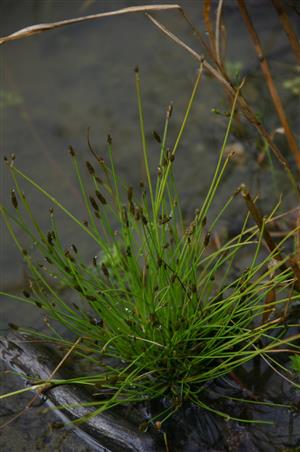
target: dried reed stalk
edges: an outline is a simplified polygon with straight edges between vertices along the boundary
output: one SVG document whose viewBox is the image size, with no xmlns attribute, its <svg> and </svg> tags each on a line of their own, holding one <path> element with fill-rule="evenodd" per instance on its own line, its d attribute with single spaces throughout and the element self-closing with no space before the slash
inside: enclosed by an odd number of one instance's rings
<svg viewBox="0 0 300 452">
<path fill-rule="evenodd" d="M 219 0 L 216 15 L 215 39 L 215 45 L 216 59 L 220 67 L 224 67 L 223 66 L 221 55 L 221 49 L 220 51 L 221 43 L 220 45 L 221 39 L 221 29 L 222 25 L 221 22 L 222 18 L 223 0 Z"/>
<path fill-rule="evenodd" d="M 114 11 L 78 17 L 78 18 L 69 19 L 61 21 L 49 23 L 45 23 L 31 26 L 21 29 L 9 35 L 0 38 L 0 44 L 3 44 L 9 41 L 20 39 L 51 30 L 65 26 L 86 21 L 95 20 L 101 18 L 124 14 L 151 11 L 160 11 L 169 10 L 180 9 L 180 6 L 176 4 L 163 4 L 161 5 L 149 5 L 135 6 L 121 9 Z"/>
<path fill-rule="evenodd" d="M 299 40 L 294 30 L 287 14 L 284 8 L 284 6 L 281 0 L 271 0 L 281 22 L 283 28 L 289 40 L 291 47 L 295 54 L 298 64 L 300 64 L 300 47 Z"/>
<path fill-rule="evenodd" d="M 209 42 L 210 52 L 213 58 L 216 59 L 215 46 L 215 36 L 213 24 L 211 18 L 211 8 L 212 4 L 211 0 L 204 0 L 203 7 L 203 16 L 205 28 L 208 38 Z"/>
<path fill-rule="evenodd" d="M 286 115 L 279 95 L 273 80 L 269 65 L 264 54 L 260 40 L 251 19 L 246 5 L 245 0 L 237 0 L 241 15 L 244 21 L 253 42 L 255 50 L 261 66 L 262 72 L 264 77 L 276 111 L 279 119 L 284 130 L 291 152 L 293 153 L 298 170 L 300 171 L 300 151 L 298 147 L 296 139 L 291 129 Z"/>
</svg>

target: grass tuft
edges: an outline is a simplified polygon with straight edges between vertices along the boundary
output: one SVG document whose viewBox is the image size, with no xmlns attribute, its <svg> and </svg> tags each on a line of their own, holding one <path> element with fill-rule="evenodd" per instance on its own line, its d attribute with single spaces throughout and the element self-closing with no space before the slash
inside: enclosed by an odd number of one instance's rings
<svg viewBox="0 0 300 452">
<path fill-rule="evenodd" d="M 276 209 L 258 221 L 258 226 L 251 225 L 250 214 L 256 212 L 255 203 L 243 187 L 232 196 L 209 225 L 210 210 L 229 162 L 224 153 L 236 109 L 238 92 L 234 99 L 223 144 L 207 195 L 189 222 L 183 216 L 173 174 L 174 161 L 199 87 L 203 68 L 201 64 L 181 126 L 172 149 L 167 146 L 169 124 L 173 106 L 168 107 L 162 136 L 152 133 L 160 148 L 159 171 L 155 181 L 150 170 L 141 96 L 140 73 L 135 71 L 139 119 L 146 178 L 138 193 L 121 182 L 114 165 L 112 138 L 108 137 L 106 159 L 96 155 L 88 140 L 95 162 L 85 161 L 85 170 L 93 185 L 85 183 L 75 150 L 70 146 L 69 150 L 86 211 L 83 223 L 48 192 L 17 167 L 14 160 L 5 159 L 15 185 L 11 193 L 13 212 L 4 207 L 0 207 L 5 222 L 31 273 L 31 286 L 18 299 L 35 305 L 46 312 L 52 336 L 58 344 L 69 344 L 55 326 L 57 322 L 80 339 L 73 353 L 74 359 L 85 359 L 91 363 L 90 373 L 65 380 L 50 380 L 55 384 L 80 384 L 92 386 L 96 395 L 93 403 L 95 415 L 117 405 L 167 397 L 170 402 L 167 409 L 155 420 L 160 427 L 185 401 L 190 401 L 227 419 L 234 418 L 209 402 L 210 383 L 225 376 L 232 376 L 242 366 L 259 356 L 279 373 L 289 372 L 276 358 L 276 352 L 284 347 L 286 353 L 299 351 L 296 341 L 300 335 L 289 336 L 281 317 L 286 305 L 300 298 L 293 290 L 295 279 L 285 247 L 294 235 L 294 231 L 266 250 L 267 225 L 274 219 Z M 241 191 L 251 207 L 240 233 L 217 247 L 213 247 L 213 238 L 220 218 Z M 97 255 L 88 263 L 82 261 L 79 248 L 72 241 L 66 250 L 62 245 L 55 218 L 55 209 L 61 209 L 94 243 Z M 21 188 L 21 181 L 28 183 L 52 203 L 48 231 L 42 231 Z M 25 231 L 45 264 L 41 265 L 24 249 L 15 230 L 17 226 Z M 81 305 L 65 300 L 61 288 L 70 289 L 81 296 Z M 241 264 L 241 256 L 250 256 L 247 266 Z"/>
</svg>

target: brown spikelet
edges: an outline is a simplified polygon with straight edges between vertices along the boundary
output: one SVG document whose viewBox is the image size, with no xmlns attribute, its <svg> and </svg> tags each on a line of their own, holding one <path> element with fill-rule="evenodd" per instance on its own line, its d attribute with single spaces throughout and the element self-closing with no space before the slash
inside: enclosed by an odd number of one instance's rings
<svg viewBox="0 0 300 452">
<path fill-rule="evenodd" d="M 173 111 L 173 105 L 171 102 L 167 109 L 167 118 L 170 119 L 172 115 Z"/>
<path fill-rule="evenodd" d="M 53 231 L 49 231 L 47 235 L 47 240 L 50 246 L 53 246 L 54 245 L 53 241 L 55 238 L 55 233 Z"/>
<path fill-rule="evenodd" d="M 99 207 L 95 200 L 92 196 L 89 196 L 89 199 L 91 204 L 95 211 L 98 211 L 99 209 Z"/>
<path fill-rule="evenodd" d="M 15 189 L 12 189 L 11 192 L 11 201 L 14 208 L 17 209 L 18 207 L 18 203 L 16 195 Z"/>
<path fill-rule="evenodd" d="M 105 264 L 106 263 L 102 263 L 101 268 L 101 269 L 103 273 L 106 278 L 109 278 L 109 273 L 108 269 Z"/>
<path fill-rule="evenodd" d="M 153 129 L 152 135 L 155 140 L 159 143 L 161 143 L 162 140 L 161 139 L 160 135 L 154 130 Z"/>
<path fill-rule="evenodd" d="M 207 233 L 204 239 L 204 243 L 203 241 L 205 247 L 208 246 L 210 239 L 211 236 L 210 232 L 207 232 Z"/>
<path fill-rule="evenodd" d="M 68 149 L 71 156 L 74 157 L 76 154 L 74 149 L 70 144 L 68 148 Z"/>
<path fill-rule="evenodd" d="M 90 175 L 94 176 L 95 174 L 95 170 L 91 163 L 88 161 L 86 161 L 86 166 L 88 171 Z"/>
<path fill-rule="evenodd" d="M 98 199 L 103 205 L 107 204 L 106 198 L 101 194 L 99 190 L 96 190 L 95 193 Z"/>
<path fill-rule="evenodd" d="M 98 176 L 95 176 L 95 179 L 99 184 L 103 184 L 102 178 L 101 180 Z"/>
</svg>

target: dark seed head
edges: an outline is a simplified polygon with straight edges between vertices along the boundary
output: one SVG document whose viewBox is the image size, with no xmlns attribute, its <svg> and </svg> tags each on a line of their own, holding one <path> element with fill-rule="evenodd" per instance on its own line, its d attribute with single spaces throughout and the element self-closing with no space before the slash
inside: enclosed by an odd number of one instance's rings
<svg viewBox="0 0 300 452">
<path fill-rule="evenodd" d="M 55 233 L 53 231 L 49 231 L 47 235 L 47 240 L 49 244 L 49 245 L 53 246 L 54 242 L 53 244 L 53 240 L 55 239 Z"/>
<path fill-rule="evenodd" d="M 107 205 L 107 202 L 105 198 L 99 191 L 100 190 L 96 190 L 96 192 L 95 193 L 100 202 L 105 205 L 106 203 Z"/>
<path fill-rule="evenodd" d="M 107 137 L 107 142 L 110 146 L 112 143 L 112 138 L 110 134 L 108 134 Z"/>
<path fill-rule="evenodd" d="M 94 176 L 95 174 L 95 170 L 91 163 L 88 161 L 86 161 L 86 166 L 88 171 L 90 175 Z"/>
<path fill-rule="evenodd" d="M 154 130 L 153 130 L 152 134 L 154 139 L 159 143 L 161 143 L 161 138 L 159 134 Z"/>
<path fill-rule="evenodd" d="M 136 66 L 134 69 L 135 74 L 136 73 L 139 73 L 139 66 Z"/>
<path fill-rule="evenodd" d="M 72 262 L 74 262 L 75 261 L 73 256 L 71 254 L 69 250 L 65 250 L 64 253 L 65 257 L 71 261 Z"/>
<path fill-rule="evenodd" d="M 11 191 L 11 201 L 14 208 L 17 209 L 18 207 L 18 203 L 15 190 L 13 188 Z"/>
<path fill-rule="evenodd" d="M 74 148 L 70 145 L 69 145 L 68 149 L 71 156 L 74 157 L 76 155 L 75 152 Z"/>
<path fill-rule="evenodd" d="M 141 216 L 141 208 L 139 207 L 138 206 L 135 210 L 135 220 L 138 221 L 140 220 Z"/>
<path fill-rule="evenodd" d="M 95 257 L 92 258 L 92 263 L 94 267 L 97 267 L 97 258 Z"/>
<path fill-rule="evenodd" d="M 41 309 L 42 307 L 42 303 L 38 301 L 35 301 L 36 306 Z"/>
<path fill-rule="evenodd" d="M 170 119 L 172 115 L 173 111 L 173 105 L 171 102 L 169 106 L 168 105 L 167 114 L 167 118 Z"/>
<path fill-rule="evenodd" d="M 148 222 L 146 217 L 143 215 L 142 216 L 142 221 L 144 225 L 147 225 Z"/>
<path fill-rule="evenodd" d="M 72 248 L 75 253 L 76 253 L 77 255 L 78 251 L 77 247 L 73 244 L 72 243 Z"/>
<path fill-rule="evenodd" d="M 89 199 L 91 204 L 95 211 L 98 211 L 99 209 L 99 207 L 95 200 L 92 196 L 89 196 Z"/>
<path fill-rule="evenodd" d="M 95 301 L 98 299 L 94 296 L 90 295 L 86 295 L 86 299 L 90 301 Z"/>
<path fill-rule="evenodd" d="M 101 268 L 103 273 L 105 277 L 109 278 L 109 272 L 105 264 L 103 263 L 102 262 Z"/>
<path fill-rule="evenodd" d="M 172 153 L 170 153 L 169 157 L 169 161 L 172 162 L 175 160 L 175 155 Z"/>
<path fill-rule="evenodd" d="M 30 293 L 25 290 L 23 290 L 23 294 L 25 298 L 30 298 Z"/>
<path fill-rule="evenodd" d="M 19 330 L 19 328 L 16 324 L 12 323 L 8 323 L 9 327 L 14 330 Z"/>
<path fill-rule="evenodd" d="M 209 243 L 211 234 L 209 233 L 211 232 L 208 232 L 205 237 L 204 240 L 204 246 L 206 247 Z"/>
</svg>

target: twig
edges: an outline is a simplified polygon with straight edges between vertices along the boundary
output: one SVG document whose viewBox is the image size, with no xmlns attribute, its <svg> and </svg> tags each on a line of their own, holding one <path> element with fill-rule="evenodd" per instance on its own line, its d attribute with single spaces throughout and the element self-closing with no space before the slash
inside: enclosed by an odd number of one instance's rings
<svg viewBox="0 0 300 452">
<path fill-rule="evenodd" d="M 223 66 L 221 57 L 220 46 L 220 36 L 221 24 L 222 12 L 223 4 L 223 0 L 219 0 L 217 9 L 216 22 L 215 41 L 215 47 L 216 59 L 218 63 L 218 64 L 221 68 Z"/>
<path fill-rule="evenodd" d="M 300 171 L 300 151 L 298 147 L 296 139 L 291 129 L 287 118 L 279 95 L 273 80 L 269 65 L 264 54 L 259 37 L 258 36 L 252 22 L 244 0 L 237 0 L 241 15 L 244 21 L 253 42 L 256 53 L 260 62 L 261 68 L 273 102 L 277 114 L 285 133 L 290 149 L 293 154 L 299 171 Z"/>
<path fill-rule="evenodd" d="M 180 9 L 180 6 L 176 4 L 164 4 L 160 5 L 150 5 L 134 6 L 113 11 L 102 13 L 78 17 L 78 18 L 69 19 L 61 21 L 49 23 L 45 23 L 31 26 L 21 29 L 9 35 L 0 38 L 0 45 L 5 43 L 9 41 L 20 39 L 54 29 L 73 24 L 97 19 L 107 17 L 131 13 L 135 13 L 149 11 L 158 11 Z"/>
<path fill-rule="evenodd" d="M 216 59 L 215 50 L 215 34 L 213 29 L 213 25 L 211 19 L 211 0 L 204 0 L 203 9 L 203 15 L 204 23 L 207 35 L 208 35 L 210 47 L 211 54 L 214 59 Z"/>
<path fill-rule="evenodd" d="M 290 42 L 291 47 L 295 54 L 295 55 L 299 65 L 300 63 L 300 47 L 299 40 L 294 30 L 287 14 L 284 8 L 284 6 L 281 0 L 271 0 L 276 11 L 277 12 L 283 28 Z"/>
</svg>

